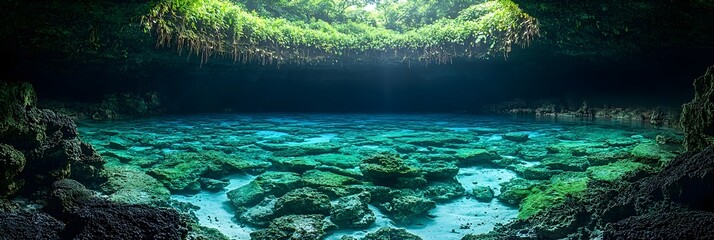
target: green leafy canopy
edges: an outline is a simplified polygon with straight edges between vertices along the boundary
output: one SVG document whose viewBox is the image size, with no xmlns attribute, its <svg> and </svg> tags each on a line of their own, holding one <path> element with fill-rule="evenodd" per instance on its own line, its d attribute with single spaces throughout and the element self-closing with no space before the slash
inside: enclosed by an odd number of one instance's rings
<svg viewBox="0 0 714 240">
<path fill-rule="evenodd" d="M 200 56 L 202 64 L 213 56 L 230 57 L 234 62 L 245 63 L 255 62 L 263 64 L 324 64 L 369 62 L 404 63 L 418 62 L 427 63 L 450 63 L 455 58 L 486 58 L 499 54 L 507 55 L 514 45 L 527 46 L 539 33 L 537 20 L 523 12 L 516 4 L 509 0 L 262 0 L 231 1 L 227 0 L 161 0 L 153 3 L 150 13 L 143 17 L 142 22 L 146 30 L 157 35 L 157 47 L 173 46 L 179 51 Z"/>
</svg>

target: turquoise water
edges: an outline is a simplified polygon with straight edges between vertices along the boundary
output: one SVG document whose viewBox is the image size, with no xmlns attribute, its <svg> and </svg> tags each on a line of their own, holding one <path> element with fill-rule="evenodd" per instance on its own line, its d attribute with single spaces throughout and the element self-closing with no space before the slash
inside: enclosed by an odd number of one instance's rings
<svg viewBox="0 0 714 240">
<path fill-rule="evenodd" d="M 576 192 L 590 180 L 619 181 L 632 171 L 654 171 L 680 150 L 676 145 L 658 144 L 656 139 L 675 139 L 679 137 L 676 131 L 620 122 L 557 121 L 507 117 L 435 114 L 411 115 L 307 114 L 265 114 L 247 115 L 217 114 L 213 115 L 172 116 L 135 120 L 78 123 L 82 138 L 90 143 L 108 160 L 107 171 L 110 181 L 99 189 L 117 201 L 177 206 L 177 201 L 195 205 L 191 210 L 201 225 L 217 229 L 232 239 L 250 239 L 249 233 L 261 229 L 241 220 L 240 213 L 254 207 L 255 203 L 242 204 L 238 209 L 227 195 L 229 191 L 243 187 L 265 172 L 295 172 L 301 187 L 312 187 L 329 196 L 332 208 L 337 208 L 337 198 L 361 191 L 369 192 L 377 185 L 386 186 L 393 192 L 436 204 L 407 213 L 392 210 L 399 197 L 392 196 L 377 200 L 373 191 L 368 208 L 375 216 L 375 222 L 361 228 L 343 227 L 326 231 L 325 239 L 338 239 L 344 235 L 360 236 L 384 226 L 401 227 L 426 239 L 459 239 L 469 233 L 475 234 L 489 232 L 496 224 L 505 223 L 551 202 L 538 202 L 537 194 L 557 195 Z M 382 153 L 393 153 L 402 164 L 419 172 L 397 176 L 404 183 L 382 182 L 364 171 L 363 160 Z M 501 194 L 503 190 L 509 191 L 508 184 L 527 177 L 531 186 L 526 195 L 513 199 L 510 194 Z M 495 197 L 477 201 L 473 189 L 490 189 Z M 260 201 L 270 195 L 266 192 L 255 195 Z M 268 192 L 279 199 L 285 192 Z M 327 177 L 313 173 L 331 173 Z"/>
</svg>

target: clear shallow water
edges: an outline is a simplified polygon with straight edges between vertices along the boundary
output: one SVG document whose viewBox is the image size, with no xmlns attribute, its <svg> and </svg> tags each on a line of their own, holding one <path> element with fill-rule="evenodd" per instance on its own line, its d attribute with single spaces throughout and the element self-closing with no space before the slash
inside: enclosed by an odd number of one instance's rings
<svg viewBox="0 0 714 240">
<path fill-rule="evenodd" d="M 465 188 L 466 195 L 446 201 L 437 201 L 437 206 L 425 215 L 415 216 L 409 224 L 397 224 L 375 206 L 370 204 L 378 219 L 369 229 L 343 229 L 332 232 L 326 239 L 338 239 L 343 235 L 361 236 L 384 226 L 401 227 L 426 239 L 459 239 L 468 233 L 484 233 L 492 229 L 495 224 L 510 221 L 518 215 L 518 208 L 505 205 L 495 198 L 489 202 L 479 202 L 468 196 L 476 185 L 490 187 L 498 196 L 501 184 L 519 176 L 512 169 L 517 166 L 530 167 L 539 165 L 547 147 L 563 144 L 588 148 L 585 154 L 591 155 L 617 151 L 628 152 L 639 144 L 652 144 L 658 134 L 671 134 L 671 131 L 617 122 L 544 121 L 524 118 L 475 116 L 471 115 L 385 115 L 336 114 L 268 114 L 248 115 L 217 114 L 213 115 L 173 116 L 134 120 L 106 122 L 80 122 L 79 129 L 83 138 L 93 144 L 106 159 L 115 164 L 136 165 L 148 172 L 162 164 L 170 154 L 185 152 L 199 153 L 213 151 L 254 161 L 269 163 L 281 157 L 350 156 L 358 160 L 383 152 L 399 153 L 407 163 L 418 167 L 431 161 L 451 161 L 463 151 L 482 149 L 496 153 L 502 158 L 513 160 L 509 167 L 476 165 L 461 167 L 455 179 Z M 172 193 L 171 199 L 196 205 L 201 208 L 194 211 L 201 225 L 217 229 L 232 239 L 247 239 L 254 229 L 237 221 L 226 192 L 247 184 L 256 177 L 246 173 L 234 172 L 210 177 L 226 181 L 228 185 L 218 190 L 187 193 Z M 357 164 L 321 162 L 321 164 L 359 172 Z M 528 141 L 515 141 L 504 139 L 506 133 L 528 134 Z M 319 151 L 279 151 L 279 149 L 314 149 L 322 144 L 329 144 L 329 149 L 319 148 Z"/>
</svg>

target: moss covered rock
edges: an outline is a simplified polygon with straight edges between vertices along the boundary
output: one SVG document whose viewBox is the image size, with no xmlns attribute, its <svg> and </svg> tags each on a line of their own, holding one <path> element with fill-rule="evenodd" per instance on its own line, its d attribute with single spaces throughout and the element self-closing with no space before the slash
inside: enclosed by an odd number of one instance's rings
<svg viewBox="0 0 714 240">
<path fill-rule="evenodd" d="M 352 185 L 362 183 L 354 178 L 326 171 L 315 170 L 311 170 L 302 174 L 302 180 L 305 186 L 311 186 L 315 187 L 319 186 L 338 187 L 343 187 L 348 185 Z"/>
<path fill-rule="evenodd" d="M 500 159 L 502 157 L 495 152 L 484 149 L 458 149 L 454 155 L 456 157 L 459 166 L 470 166 L 482 164 L 490 164 L 494 160 Z"/>
<path fill-rule="evenodd" d="M 201 185 L 199 181 L 203 177 L 212 177 L 219 178 L 232 173 L 247 172 L 258 172 L 263 171 L 270 166 L 270 163 L 244 159 L 240 156 L 230 155 L 217 151 L 204 151 L 200 152 L 185 152 L 168 154 L 161 163 L 153 166 L 147 173 L 160 181 L 170 190 L 176 192 L 180 192 L 187 191 L 192 192 L 201 190 Z"/>
<path fill-rule="evenodd" d="M 420 169 L 424 176 L 428 180 L 438 180 L 451 179 L 455 177 L 459 172 L 459 168 L 453 162 L 441 161 L 432 161 L 430 162 L 426 162 L 421 164 Z"/>
<path fill-rule="evenodd" d="M 260 227 L 267 227 L 270 221 L 275 218 L 275 202 L 278 200 L 273 196 L 271 195 L 262 200 L 259 204 L 248 209 L 239 216 L 239 220 L 243 223 L 253 226 Z"/>
<path fill-rule="evenodd" d="M 529 140 L 529 135 L 528 133 L 516 132 L 512 132 L 501 135 L 501 136 L 503 139 L 519 143 L 521 143 L 525 142 Z"/>
<path fill-rule="evenodd" d="M 435 201 L 442 201 L 455 199 L 460 197 L 464 195 L 465 191 L 464 187 L 455 179 L 450 180 L 429 182 L 427 186 L 423 190 L 419 191 L 422 192 L 423 196 Z"/>
<path fill-rule="evenodd" d="M 285 172 L 266 172 L 247 184 L 236 189 L 229 191 L 227 195 L 233 206 L 237 208 L 239 212 L 247 207 L 253 206 L 263 200 L 266 196 L 271 195 L 280 196 L 293 189 L 299 188 L 302 184 L 300 177 L 297 173 Z"/>
<path fill-rule="evenodd" d="M 622 180 L 631 174 L 641 171 L 653 171 L 649 166 L 642 163 L 630 161 L 620 161 L 606 165 L 600 166 L 596 166 L 588 168 L 586 172 L 590 178 L 600 181 L 618 181 Z"/>
<path fill-rule="evenodd" d="M 553 177 L 550 181 L 548 185 L 533 188 L 532 192 L 521 202 L 518 217 L 521 218 L 526 218 L 535 214 L 549 207 L 563 202 L 566 196 L 573 197 L 579 196 L 586 190 L 589 179 L 585 173 L 564 173 Z"/>
<path fill-rule="evenodd" d="M 326 236 L 328 231 L 335 229 L 337 226 L 324 219 L 324 215 L 314 214 L 312 215 L 290 215 L 277 218 L 271 221 L 268 228 L 254 231 L 250 233 L 251 239 L 255 240 L 295 239 L 321 239 Z"/>
<path fill-rule="evenodd" d="M 368 192 L 364 192 L 359 194 L 342 197 L 338 199 L 336 204 L 331 211 L 331 221 L 342 228 L 366 228 L 372 225 L 376 220 L 375 214 L 368 208 L 368 204 L 371 200 L 371 194 Z"/>
<path fill-rule="evenodd" d="M 380 154 L 364 159 L 360 165 L 360 169 L 364 176 L 373 180 L 378 183 L 390 185 L 394 183 L 398 178 L 419 176 L 419 169 L 408 164 L 396 154 Z"/>
<path fill-rule="evenodd" d="M 417 235 L 410 233 L 404 229 L 398 228 L 393 228 L 385 227 L 381 228 L 375 232 L 368 233 L 362 240 L 422 240 L 422 238 Z"/>
<path fill-rule="evenodd" d="M 388 202 L 379 205 L 385 212 L 387 214 L 394 220 L 398 222 L 408 222 L 412 218 L 419 215 L 426 214 L 430 210 L 436 207 L 436 203 L 433 201 L 423 197 L 408 195 L 404 195 L 395 197 Z"/>
<path fill-rule="evenodd" d="M 110 200 L 131 204 L 135 204 L 162 205 L 169 200 L 170 192 L 162 183 L 138 169 L 127 166 L 121 166 L 111 165 L 106 167 L 105 173 L 108 177 L 108 181 L 99 187 L 103 193 L 108 195 Z"/>
<path fill-rule="evenodd" d="M 276 216 L 291 215 L 318 214 L 329 215 L 331 208 L 330 198 L 327 195 L 320 192 L 313 188 L 306 187 L 293 190 L 278 198 L 275 204 L 275 212 Z"/>
<path fill-rule="evenodd" d="M 526 197 L 531 194 L 532 190 L 541 181 L 536 181 L 523 179 L 519 178 L 514 178 L 507 182 L 501 184 L 501 193 L 496 197 L 501 201 L 507 204 L 512 205 L 517 205 Z"/>
<path fill-rule="evenodd" d="M 0 144 L 0 197 L 5 197 L 10 196 L 16 193 L 22 185 L 22 180 L 16 180 L 15 177 L 23 170 L 26 163 L 24 155 L 20 152 L 14 149 L 12 146 L 4 144 Z"/>
<path fill-rule="evenodd" d="M 477 186 L 472 189 L 472 197 L 478 201 L 483 202 L 489 202 L 494 198 L 494 194 L 493 190 L 489 187 L 485 186 Z"/>
</svg>

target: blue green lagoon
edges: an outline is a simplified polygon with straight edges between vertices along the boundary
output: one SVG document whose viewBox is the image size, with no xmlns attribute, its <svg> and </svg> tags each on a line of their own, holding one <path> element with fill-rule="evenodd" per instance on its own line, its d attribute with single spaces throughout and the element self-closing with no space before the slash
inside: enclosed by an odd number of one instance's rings
<svg viewBox="0 0 714 240">
<path fill-rule="evenodd" d="M 99 188 L 112 200 L 171 207 L 193 216 L 204 229 L 213 228 L 229 239 L 267 239 L 285 234 L 282 229 L 291 228 L 307 238 L 340 239 L 361 238 L 384 227 L 399 228 L 425 239 L 461 239 L 468 234 L 487 233 L 498 225 L 530 216 L 571 196 L 576 196 L 594 182 L 627 181 L 645 173 L 654 173 L 681 151 L 680 133 L 674 130 L 626 122 L 541 119 L 525 117 L 454 114 L 211 114 L 186 116 L 176 115 L 130 120 L 93 122 L 87 121 L 77 122 L 81 137 L 93 145 L 106 160 L 105 171 L 109 180 Z"/>
</svg>

